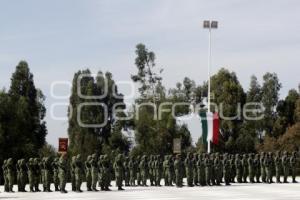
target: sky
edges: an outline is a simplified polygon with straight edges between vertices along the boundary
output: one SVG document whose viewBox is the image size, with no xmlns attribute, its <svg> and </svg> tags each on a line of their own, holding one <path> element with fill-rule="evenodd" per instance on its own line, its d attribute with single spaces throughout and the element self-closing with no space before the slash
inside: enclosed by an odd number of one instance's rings
<svg viewBox="0 0 300 200">
<path fill-rule="evenodd" d="M 67 136 L 67 121 L 61 119 L 66 117 L 66 113 L 71 81 L 75 72 L 81 69 L 89 68 L 94 74 L 98 71 L 110 71 L 116 81 L 120 82 L 120 91 L 127 95 L 131 92 L 121 81 L 130 81 L 130 75 L 136 71 L 134 64 L 136 44 L 143 43 L 156 54 L 158 67 L 164 68 L 163 77 L 163 83 L 168 88 L 173 87 L 186 76 L 200 84 L 207 79 L 208 31 L 202 28 L 202 20 L 211 19 L 219 21 L 219 28 L 212 31 L 212 66 L 211 71 L 214 75 L 220 68 L 224 67 L 236 73 L 244 89 L 248 89 L 251 75 L 256 75 L 261 83 L 263 74 L 267 72 L 276 72 L 282 84 L 280 94 L 283 99 L 289 89 L 298 87 L 300 74 L 300 1 L 296 0 L 186 0 L 149 0 L 145 1 L 137 0 L 53 0 L 49 1 L 31 0 L 22 1 L 12 0 L 0 0 L 0 88 L 9 88 L 10 78 L 16 66 L 20 60 L 26 60 L 34 76 L 35 85 L 43 91 L 46 96 L 48 134 L 47 141 L 57 147 L 57 138 Z"/>
</svg>

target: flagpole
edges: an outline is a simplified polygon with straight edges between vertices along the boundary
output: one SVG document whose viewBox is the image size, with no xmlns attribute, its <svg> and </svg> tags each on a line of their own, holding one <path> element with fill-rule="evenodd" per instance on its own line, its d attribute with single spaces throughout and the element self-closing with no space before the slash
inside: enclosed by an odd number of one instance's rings
<svg viewBox="0 0 300 200">
<path fill-rule="evenodd" d="M 212 52 L 211 41 L 211 29 L 217 29 L 218 27 L 218 22 L 216 21 L 205 20 L 203 24 L 203 25 L 205 29 L 209 29 L 209 38 L 208 57 L 208 104 L 207 109 L 208 113 L 210 112 L 211 96 L 211 80 L 210 76 L 211 64 L 211 57 Z M 211 140 L 207 141 L 208 146 L 207 148 L 207 152 L 210 153 L 211 151 Z"/>
<path fill-rule="evenodd" d="M 210 110 L 210 103 L 211 95 L 211 91 L 210 86 L 211 88 L 210 80 L 210 76 L 211 60 L 211 27 L 209 27 L 209 42 L 208 46 L 209 44 L 208 51 L 209 51 L 208 54 L 208 107 L 207 109 L 209 114 Z M 207 150 L 209 154 L 211 151 L 211 142 L 210 140 L 206 143 L 208 144 L 208 148 Z"/>
</svg>

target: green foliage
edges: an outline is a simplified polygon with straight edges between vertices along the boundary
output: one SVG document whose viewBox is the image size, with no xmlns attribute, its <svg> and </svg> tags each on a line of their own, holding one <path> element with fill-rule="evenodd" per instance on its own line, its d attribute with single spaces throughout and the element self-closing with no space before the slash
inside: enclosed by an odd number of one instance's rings
<svg viewBox="0 0 300 200">
<path fill-rule="evenodd" d="M 281 87 L 281 84 L 276 74 L 274 73 L 266 73 L 263 77 L 264 82 L 262 88 L 262 102 L 265 108 L 265 112 L 264 115 L 265 115 L 263 127 L 267 134 L 272 135 L 273 126 L 276 119 L 276 115 L 275 108 L 278 102 L 279 98 L 279 91 Z"/>
<path fill-rule="evenodd" d="M 30 71 L 28 65 L 25 61 L 21 61 L 17 66 L 15 71 L 12 76 L 10 88 L 8 92 L 2 91 L 0 93 L 0 140 L 1 152 L 0 163 L 4 158 L 13 157 L 16 159 L 23 157 L 27 158 L 31 156 L 37 156 L 39 149 L 41 149 L 45 143 L 45 139 L 47 132 L 46 124 L 44 120 L 46 110 L 44 106 L 44 102 L 45 98 L 41 91 L 34 86 L 33 75 Z"/>
<path fill-rule="evenodd" d="M 157 73 L 155 71 L 155 54 L 147 49 L 143 44 L 136 45 L 136 61 L 135 63 L 138 71 L 137 74 L 131 76 L 133 81 L 139 84 L 139 91 L 141 96 L 136 101 L 134 121 L 135 138 L 137 145 L 133 150 L 134 155 L 142 153 L 151 154 L 172 153 L 173 147 L 173 138 L 182 138 L 182 148 L 185 149 L 191 145 L 190 135 L 186 127 L 181 127 L 176 125 L 176 121 L 172 118 L 171 112 L 164 112 L 159 120 L 156 119 L 156 114 L 160 105 L 167 102 L 172 102 L 183 99 L 185 95 L 176 96 L 171 94 L 167 94 L 161 82 L 160 74 L 162 70 Z M 193 87 L 193 82 L 186 78 L 184 81 L 184 86 L 183 93 L 190 95 Z M 164 105 L 163 109 L 170 109 L 171 105 Z M 181 86 L 178 85 L 178 90 L 181 90 Z M 187 97 L 184 101 L 189 101 Z"/>
<path fill-rule="evenodd" d="M 246 97 L 246 95 L 243 90 L 242 86 L 241 86 L 235 73 L 222 68 L 211 78 L 211 88 L 213 96 L 212 102 L 217 104 L 220 109 L 220 116 L 231 117 L 233 120 L 220 120 L 220 128 L 224 138 L 225 143 L 225 150 L 231 151 L 235 147 L 234 142 L 238 136 L 240 126 L 244 120 L 238 115 L 238 107 L 244 105 Z M 215 110 L 215 108 L 213 107 L 210 109 Z"/>
<path fill-rule="evenodd" d="M 40 158 L 45 157 L 51 157 L 53 158 L 57 156 L 57 150 L 51 145 L 47 143 L 39 150 L 38 154 Z"/>
<path fill-rule="evenodd" d="M 79 71 L 74 75 L 70 103 L 71 108 L 69 112 L 70 117 L 69 122 L 68 132 L 70 140 L 70 154 L 76 154 L 81 153 L 83 157 L 95 153 L 99 154 L 103 152 L 104 145 L 109 147 L 112 145 L 116 148 L 121 148 L 121 150 L 128 151 L 129 147 L 126 138 L 120 137 L 120 132 L 122 128 L 123 124 L 118 124 L 121 128 L 116 129 L 117 123 L 116 116 L 120 115 L 125 106 L 123 103 L 123 95 L 118 93 L 118 90 L 112 77 L 112 74 L 108 72 L 104 74 L 99 71 L 96 78 L 94 78 L 89 70 L 88 70 Z M 107 106 L 107 114 L 102 106 L 94 105 L 83 106 L 79 117 L 78 108 L 84 103 L 101 104 Z M 77 118 L 78 116 L 84 125 L 100 124 L 107 122 L 104 126 L 90 127 L 81 126 Z M 102 98 L 81 98 L 78 93 L 77 88 L 78 86 L 82 95 L 89 96 L 105 96 Z M 115 113 L 114 106 L 117 104 L 121 104 L 115 108 L 122 110 Z M 111 138 L 113 133 L 113 130 L 116 138 L 112 140 Z M 103 94 L 107 91 L 106 95 Z M 79 81 L 80 85 L 77 85 Z"/>
</svg>

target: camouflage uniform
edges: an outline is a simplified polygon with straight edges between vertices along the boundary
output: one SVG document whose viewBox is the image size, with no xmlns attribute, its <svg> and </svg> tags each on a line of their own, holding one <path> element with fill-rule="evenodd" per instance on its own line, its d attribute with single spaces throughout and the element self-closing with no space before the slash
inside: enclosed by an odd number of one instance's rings
<svg viewBox="0 0 300 200">
<path fill-rule="evenodd" d="M 66 176 L 67 170 L 66 155 L 62 155 L 59 160 L 58 165 L 59 169 L 59 173 L 60 189 L 61 193 L 67 193 L 66 189 L 65 191 L 66 181 L 67 177 Z"/>
<path fill-rule="evenodd" d="M 213 166 L 214 167 L 215 177 L 214 176 L 215 180 L 216 185 L 220 185 L 222 180 L 222 167 L 220 158 L 218 153 L 216 153 Z"/>
<path fill-rule="evenodd" d="M 256 154 L 254 159 L 254 163 L 255 173 L 256 183 L 260 183 L 260 174 L 261 176 L 260 172 L 261 174 L 260 159 L 259 154 Z"/>
<path fill-rule="evenodd" d="M 238 183 L 242 183 L 244 181 L 242 180 L 243 174 L 243 167 L 242 162 L 240 158 L 240 155 L 238 154 L 236 154 L 235 164 L 236 168 L 237 181 Z"/>
<path fill-rule="evenodd" d="M 55 191 L 60 191 L 59 186 L 59 176 L 58 178 L 59 171 L 58 164 L 59 158 L 55 158 L 53 162 L 52 161 L 53 176 L 53 180 L 55 188 Z"/>
<path fill-rule="evenodd" d="M 140 156 L 137 156 L 135 163 L 134 161 L 135 165 L 136 173 L 137 185 L 140 186 L 141 186 L 141 171 L 139 166 L 140 160 Z"/>
<path fill-rule="evenodd" d="M 101 170 L 100 173 L 99 173 L 100 167 L 99 169 L 99 164 L 97 162 L 97 155 L 95 154 L 93 154 L 90 159 L 89 162 L 89 163 L 91 167 L 91 189 L 94 191 L 98 191 L 96 187 L 97 187 L 97 182 L 99 177 L 98 173 L 100 174 L 101 174 Z M 99 182 L 100 184 L 100 181 Z"/>
<path fill-rule="evenodd" d="M 183 165 L 180 155 L 178 155 L 177 154 L 176 159 L 174 163 L 175 175 L 176 179 L 175 177 L 176 180 L 175 183 L 177 187 L 182 187 L 182 182 L 183 184 L 182 177 L 183 179 L 182 172 L 182 167 Z"/>
<path fill-rule="evenodd" d="M 41 169 L 39 163 L 40 165 L 40 162 L 38 158 L 35 158 L 33 162 L 33 168 L 34 180 L 34 184 L 35 192 L 40 192 L 39 187 L 39 185 L 41 177 Z"/>
<path fill-rule="evenodd" d="M 91 161 L 92 157 L 90 154 L 87 158 L 87 159 L 84 164 L 85 164 L 86 180 L 87 191 L 92 191 L 92 176 Z"/>
<path fill-rule="evenodd" d="M 281 155 L 279 151 L 275 153 L 277 154 L 276 155 L 274 159 L 275 167 L 276 183 L 281 183 L 280 178 L 282 168 Z"/>
<path fill-rule="evenodd" d="M 104 189 L 105 191 L 109 191 L 110 190 L 109 188 L 111 180 L 111 164 L 107 155 L 104 155 L 103 158 L 102 167 L 101 171 L 102 170 L 103 181 Z"/>
<path fill-rule="evenodd" d="M 130 174 L 129 163 L 129 159 L 130 158 L 126 157 L 124 163 L 124 174 L 125 186 L 129 186 L 130 184 L 129 185 L 130 181 Z"/>
<path fill-rule="evenodd" d="M 28 178 L 30 190 L 30 192 L 34 192 L 34 175 L 33 158 L 30 158 L 27 164 L 28 174 Z"/>
<path fill-rule="evenodd" d="M 292 174 L 293 183 L 297 183 L 296 179 L 296 175 L 297 159 L 297 153 L 295 152 L 293 152 L 291 157 L 290 158 L 291 176 Z"/>
<path fill-rule="evenodd" d="M 118 190 L 125 190 L 122 188 L 123 174 L 124 169 L 123 164 L 123 159 L 122 154 L 119 154 L 116 158 L 114 163 L 114 167 L 116 180 L 116 185 L 118 188 Z"/>
<path fill-rule="evenodd" d="M 193 177 L 194 185 L 199 185 L 198 178 L 197 168 L 198 156 L 199 155 L 195 154 L 193 156 Z"/>
<path fill-rule="evenodd" d="M 187 185 L 190 187 L 194 186 L 193 185 L 193 166 L 194 168 L 193 160 L 192 156 L 194 156 L 190 153 L 188 153 L 187 158 L 186 158 L 184 163 L 185 167 L 186 174 L 187 180 Z"/>
<path fill-rule="evenodd" d="M 207 155 L 206 153 L 205 158 L 204 164 L 205 166 L 205 173 L 206 185 L 210 186 L 212 185 L 211 178 L 211 171 L 212 165 L 211 160 L 208 153 Z"/>
<path fill-rule="evenodd" d="M 270 152 L 269 155 L 268 153 L 264 161 L 264 165 L 266 169 L 266 173 L 267 177 L 266 182 L 268 183 L 272 183 L 272 159 L 271 155 L 272 156 Z"/>
<path fill-rule="evenodd" d="M 266 169 L 264 163 L 265 163 L 266 155 L 264 152 L 262 152 L 260 158 L 261 175 L 261 179 L 263 183 L 266 183 Z"/>
<path fill-rule="evenodd" d="M 231 171 L 230 160 L 228 159 L 228 155 L 226 154 L 224 154 L 223 163 L 223 172 L 224 180 L 226 185 L 230 185 L 230 169 Z"/>
<path fill-rule="evenodd" d="M 50 188 L 51 186 L 52 178 L 51 174 L 52 174 L 51 172 L 52 168 L 51 164 L 51 160 L 48 156 L 46 159 L 45 157 L 44 164 L 44 177 L 45 187 L 45 191 L 50 192 L 52 192 Z"/>
<path fill-rule="evenodd" d="M 2 167 L 3 172 L 4 184 L 4 190 L 5 192 L 9 192 L 9 183 L 7 173 L 7 160 L 4 160 Z"/>
<path fill-rule="evenodd" d="M 289 162 L 288 153 L 285 151 L 281 159 L 282 167 L 283 167 L 283 171 L 284 181 L 282 182 L 287 183 L 288 183 L 287 179 L 289 174 Z"/>
<path fill-rule="evenodd" d="M 84 168 L 83 164 L 81 160 L 81 155 L 79 155 L 81 154 L 77 155 L 75 162 L 75 178 L 76 188 L 76 192 L 82 192 L 81 188 L 82 182 L 82 178 L 83 180 L 82 176 L 84 173 Z"/>
<path fill-rule="evenodd" d="M 134 157 L 130 157 L 129 161 L 128 166 L 130 173 L 129 171 L 130 177 L 130 186 L 135 186 L 136 172 L 136 167 L 134 159 Z"/>
<path fill-rule="evenodd" d="M 139 165 L 141 176 L 142 184 L 143 186 L 147 186 L 148 168 L 147 170 L 148 167 L 147 162 L 147 157 L 144 155 L 141 160 Z"/>
<path fill-rule="evenodd" d="M 205 167 L 204 158 L 204 154 L 200 154 L 201 155 L 198 155 L 197 169 L 198 177 L 198 182 L 199 182 L 201 186 L 205 186 L 206 185 L 205 174 Z"/>
<path fill-rule="evenodd" d="M 7 166 L 6 164 L 7 169 L 8 185 L 8 191 L 10 192 L 14 192 L 13 190 L 14 178 L 14 174 L 13 159 L 11 158 L 10 157 L 7 161 Z"/>
<path fill-rule="evenodd" d="M 247 178 L 249 174 L 248 163 L 247 156 L 248 155 L 244 154 L 242 159 L 243 173 L 243 182 L 245 183 L 249 182 L 247 180 Z"/>
<path fill-rule="evenodd" d="M 249 177 L 250 183 L 254 183 L 255 170 L 254 163 L 254 154 L 250 154 L 248 159 L 248 163 Z"/>
<path fill-rule="evenodd" d="M 76 160 L 76 156 L 73 156 L 71 160 L 71 172 L 70 170 L 71 176 L 71 181 L 72 191 L 76 191 L 76 187 L 75 172 L 75 166 L 76 168 L 75 164 Z"/>
</svg>

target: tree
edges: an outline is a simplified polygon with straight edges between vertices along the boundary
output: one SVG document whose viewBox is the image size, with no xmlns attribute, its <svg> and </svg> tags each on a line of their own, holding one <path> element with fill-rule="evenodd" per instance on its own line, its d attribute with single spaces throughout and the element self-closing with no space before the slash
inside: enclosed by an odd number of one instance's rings
<svg viewBox="0 0 300 200">
<path fill-rule="evenodd" d="M 213 95 L 212 102 L 218 105 L 221 119 L 220 122 L 220 127 L 222 134 L 223 138 L 225 142 L 225 149 L 230 150 L 234 146 L 234 142 L 238 136 L 239 130 L 242 123 L 243 119 L 241 115 L 239 115 L 239 107 L 243 106 L 245 102 L 246 96 L 240 83 L 239 82 L 237 77 L 235 73 L 222 68 L 211 78 L 211 90 Z M 222 117 L 230 117 L 232 120 L 223 120 Z M 213 107 L 210 109 L 215 110 L 215 108 Z M 230 139 L 229 144 L 227 141 Z"/>
<path fill-rule="evenodd" d="M 257 118 L 257 120 L 247 120 L 245 119 L 243 124 L 242 127 L 242 131 L 246 134 L 247 134 L 253 138 L 257 138 L 258 137 L 262 142 L 263 128 L 263 122 L 262 120 L 258 120 L 258 116 L 262 114 L 263 113 L 258 113 L 250 112 L 246 115 L 252 118 Z M 256 76 L 252 75 L 251 77 L 249 90 L 248 91 L 246 95 L 246 102 L 250 104 L 247 107 L 247 109 L 260 109 L 259 104 L 261 104 L 262 98 L 262 94 L 261 87 L 258 81 Z"/>
<path fill-rule="evenodd" d="M 275 108 L 278 102 L 279 98 L 279 91 L 281 87 L 281 84 L 278 79 L 277 74 L 273 73 L 266 73 L 263 77 L 264 82 L 262 88 L 262 102 L 264 106 L 265 110 L 264 115 L 264 130 L 265 130 L 267 134 L 272 135 L 273 126 L 276 119 L 276 115 Z"/>
<path fill-rule="evenodd" d="M 136 99 L 134 109 L 135 116 L 134 117 L 134 125 L 135 137 L 137 145 L 134 150 L 134 154 L 141 153 L 151 154 L 172 153 L 173 141 L 174 138 L 181 138 L 183 149 L 190 145 L 190 136 L 187 130 L 180 126 L 176 126 L 176 121 L 172 116 L 172 112 L 166 112 L 162 114 L 161 119 L 156 119 L 156 115 L 159 107 L 162 103 L 169 102 L 173 102 L 182 98 L 182 95 L 168 95 L 166 92 L 164 87 L 161 82 L 161 76 L 162 70 L 156 73 L 155 62 L 155 56 L 154 52 L 150 51 L 142 44 L 138 44 L 136 47 L 136 55 L 135 64 L 137 68 L 137 73 L 131 76 L 133 81 L 139 85 L 139 89 L 140 97 Z M 183 91 L 186 92 L 191 89 L 190 85 L 191 81 L 186 79 Z M 170 109 L 171 105 L 165 105 L 164 109 Z M 181 90 L 181 86 L 179 84 L 177 89 Z"/>
<path fill-rule="evenodd" d="M 100 70 L 95 79 L 92 75 L 89 69 L 85 70 L 79 71 L 74 75 L 70 99 L 70 106 L 69 113 L 70 117 L 69 122 L 68 132 L 70 140 L 70 150 L 71 154 L 76 154 L 81 153 L 85 157 L 96 152 L 98 154 L 103 153 L 104 149 L 110 149 L 112 144 L 115 149 L 118 145 L 122 146 L 122 150 L 126 149 L 128 152 L 129 146 L 125 137 L 120 137 L 122 128 L 124 124 L 120 122 L 120 128 L 116 129 L 118 121 L 116 117 L 120 115 L 121 111 L 125 109 L 125 106 L 123 102 L 123 95 L 119 93 L 114 81 L 111 73 L 108 72 L 104 75 Z M 118 138 L 124 142 L 111 142 L 111 138 L 113 134 L 117 134 L 113 138 Z M 85 97 L 79 96 L 78 91 L 78 88 Z M 78 113 L 79 107 L 81 112 Z"/>
<path fill-rule="evenodd" d="M 45 98 L 42 92 L 34 86 L 33 74 L 31 73 L 27 63 L 25 61 L 21 61 L 17 66 L 15 71 L 12 76 L 11 81 L 11 86 L 8 94 L 11 98 L 12 104 L 15 105 L 16 112 L 18 117 L 15 120 L 15 125 L 18 129 L 19 135 L 24 137 L 24 142 L 26 141 L 29 146 L 33 145 L 33 151 L 42 148 L 45 143 L 45 138 L 47 134 L 46 122 L 44 120 L 46 109 L 44 103 Z"/>
</svg>

